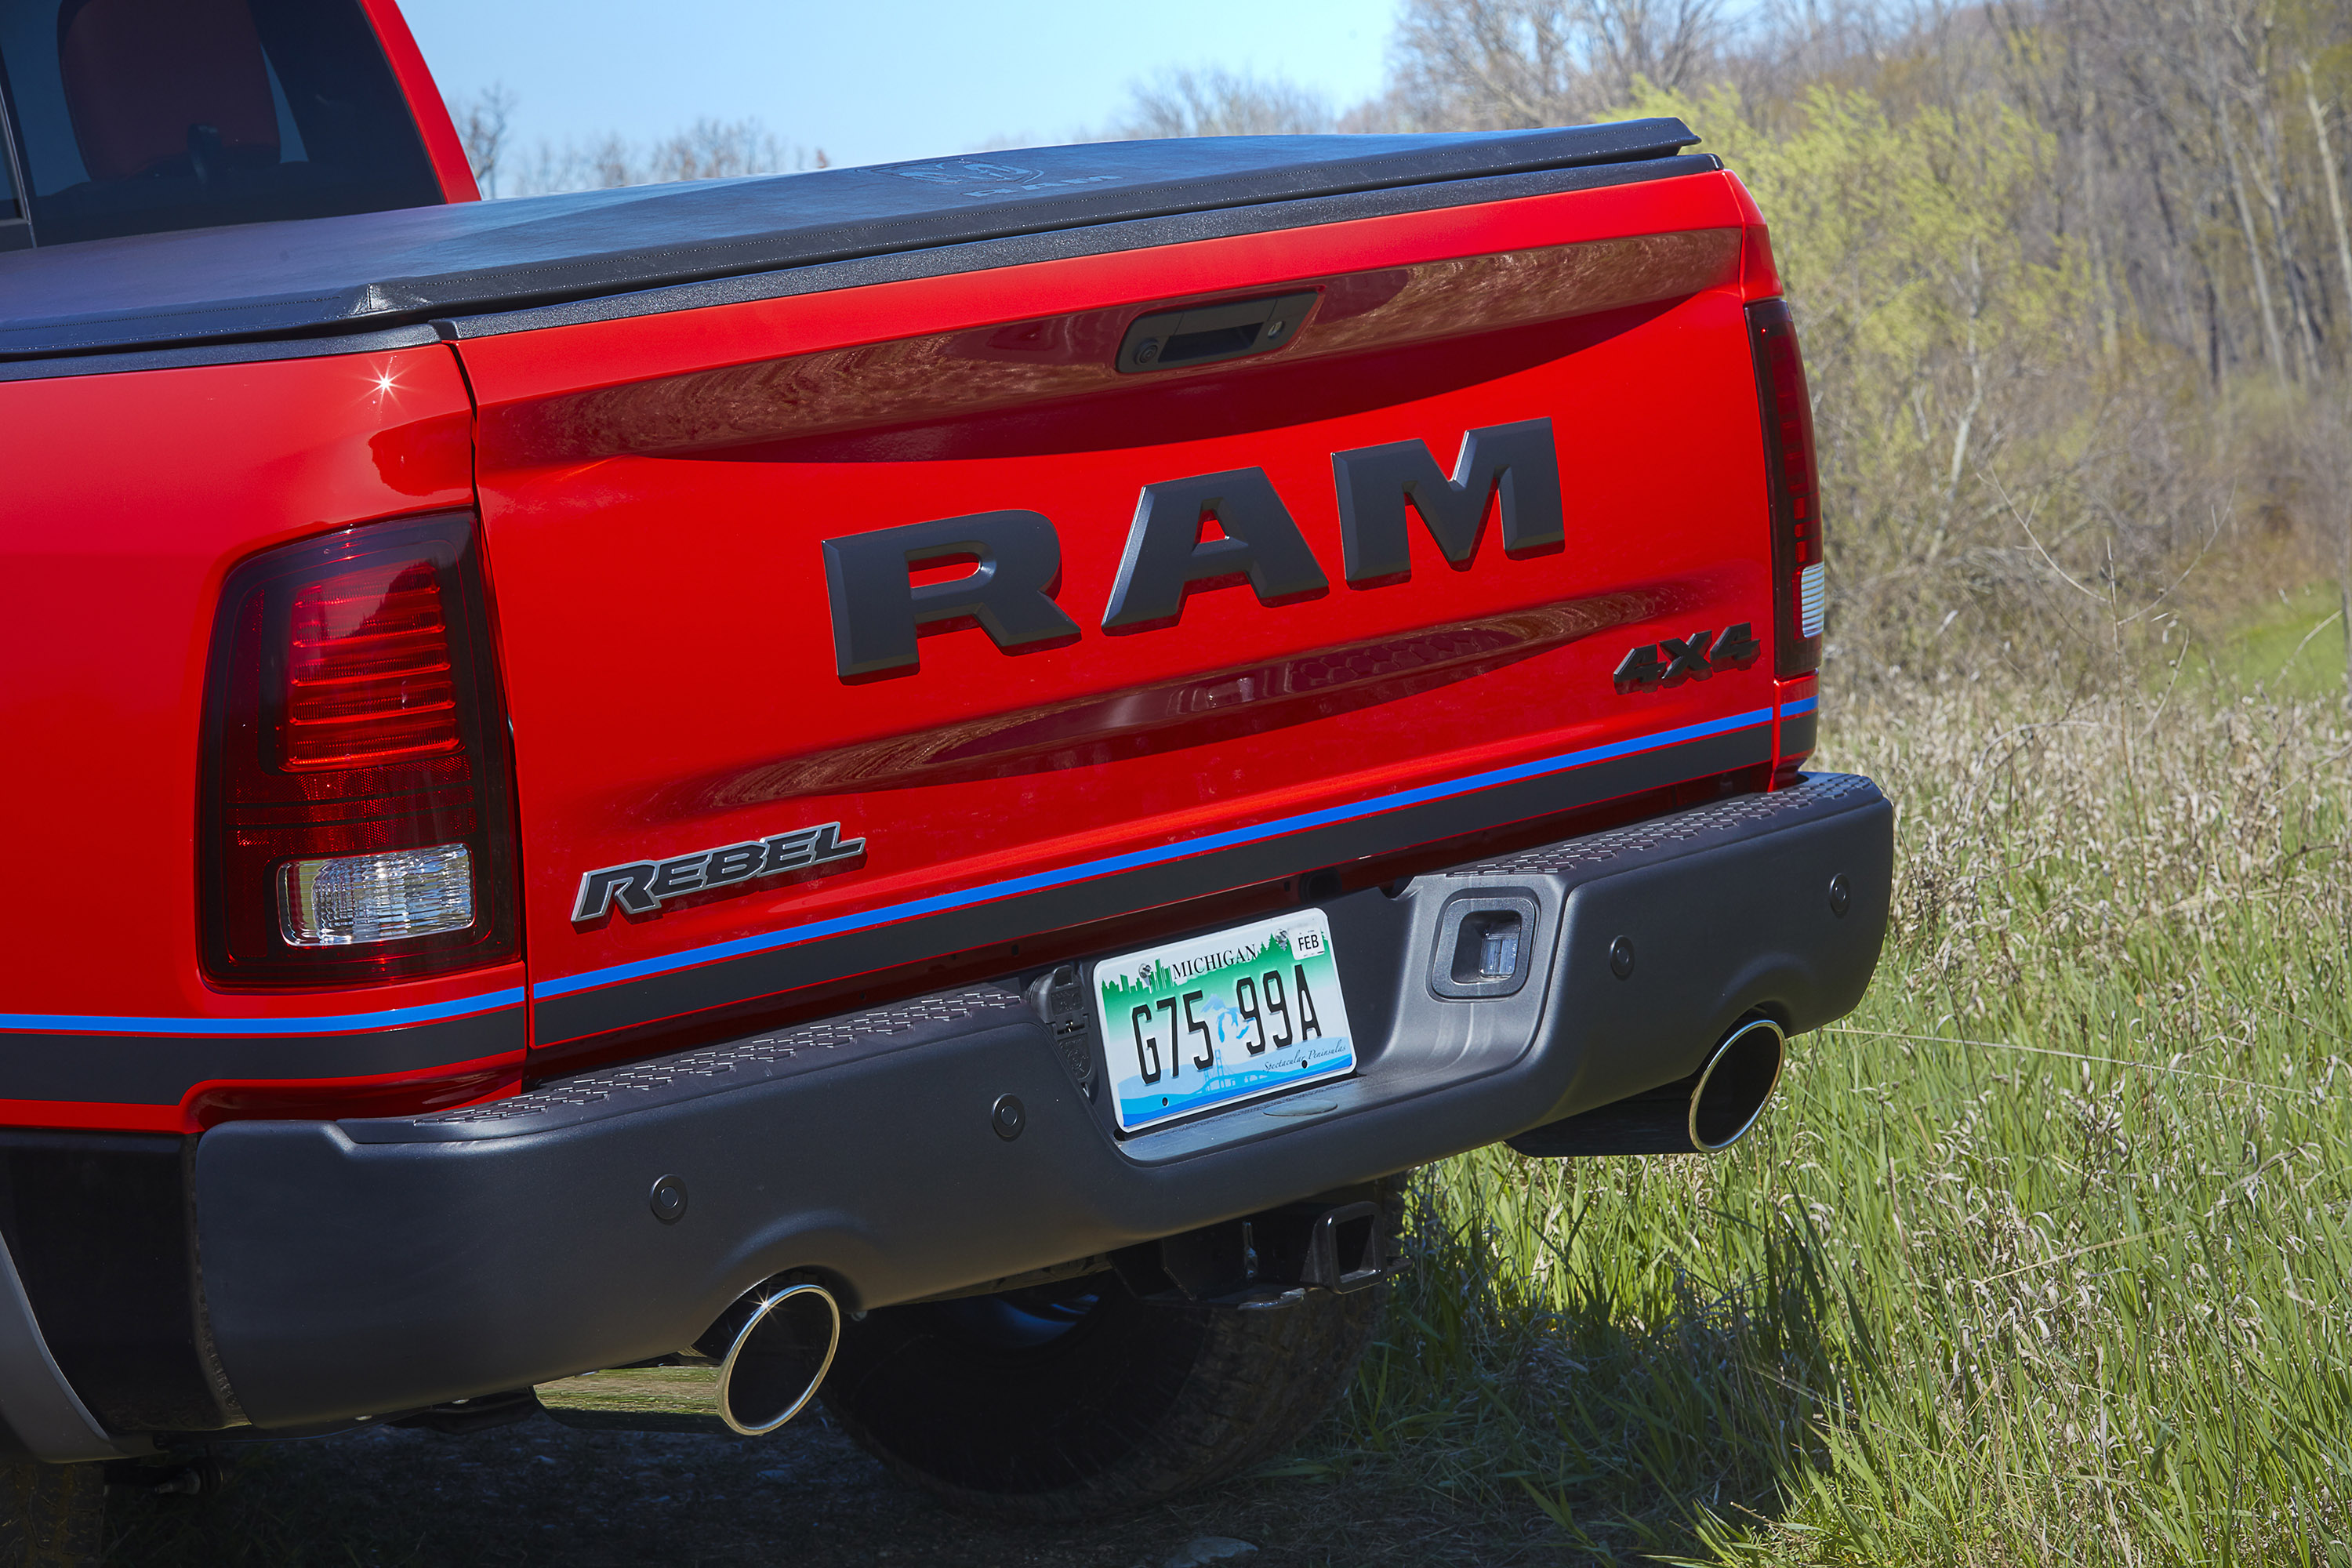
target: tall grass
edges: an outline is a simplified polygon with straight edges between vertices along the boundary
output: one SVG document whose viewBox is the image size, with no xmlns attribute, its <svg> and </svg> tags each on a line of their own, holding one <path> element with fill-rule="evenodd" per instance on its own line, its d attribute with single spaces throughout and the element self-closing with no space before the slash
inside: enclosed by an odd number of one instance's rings
<svg viewBox="0 0 2352 1568">
<path fill-rule="evenodd" d="M 1601 1559 L 1855 1563 L 2352 1563 L 2352 731 L 2340 703 L 2180 696 L 2055 706 L 1951 687 L 1889 693 L 1836 718 L 1822 765 L 1870 773 L 1899 805 L 1895 926 L 1873 993 L 1853 1018 L 1796 1041 L 1779 1106 L 1726 1156 L 1547 1163 L 1487 1150 L 1427 1172 L 1417 1193 L 1426 1265 L 1402 1289 L 1387 1343 L 1368 1361 L 1347 1419 L 1348 1442 L 1454 1494 L 1535 1500 L 1570 1540 Z"/>
</svg>

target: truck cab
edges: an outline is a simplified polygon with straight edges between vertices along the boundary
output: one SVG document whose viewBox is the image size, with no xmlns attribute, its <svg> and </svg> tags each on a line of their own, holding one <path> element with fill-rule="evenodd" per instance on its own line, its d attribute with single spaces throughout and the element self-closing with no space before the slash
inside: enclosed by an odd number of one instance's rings
<svg viewBox="0 0 2352 1568">
<path fill-rule="evenodd" d="M 5 69 L 5 130 L 0 130 L 0 251 L 223 225 L 292 220 L 476 200 L 478 194 L 457 135 L 405 25 L 389 0 L 343 0 L 319 5 L 290 0 L 13 0 L 0 10 L 0 69 Z"/>
</svg>

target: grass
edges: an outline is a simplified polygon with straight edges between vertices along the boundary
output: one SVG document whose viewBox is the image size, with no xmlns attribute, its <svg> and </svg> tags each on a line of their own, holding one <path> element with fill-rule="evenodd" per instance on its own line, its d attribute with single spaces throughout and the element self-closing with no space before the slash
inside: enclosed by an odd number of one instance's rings
<svg viewBox="0 0 2352 1568">
<path fill-rule="evenodd" d="M 2226 618 L 2226 628 L 2217 639 L 2188 642 L 2180 654 L 2182 678 L 2196 686 L 2235 693 L 2257 691 L 2288 700 L 2323 700 L 2344 689 L 2347 654 L 2341 597 L 2333 582 L 2309 581 L 2293 592 L 2274 588 L 2274 598 L 2249 615 L 2241 610 Z"/>
<path fill-rule="evenodd" d="M 1228 1487 L 1101 1528 L 1018 1532 L 961 1521 L 898 1486 L 824 1426 L 797 1424 L 772 1442 L 573 1433 L 542 1421 L 469 1438 L 394 1431 L 256 1452 L 218 1500 L 125 1499 L 113 1561 L 149 1563 L 691 1563 L 1153 1564 L 1199 1533 L 1260 1542 L 1255 1564 L 1704 1563 L 1801 1564 L 2352 1564 L 2352 727 L 2340 699 L 2242 694 L 2221 673 L 2110 702 L 1998 697 L 1959 683 L 1831 704 L 1825 766 L 1870 773 L 1899 805 L 1895 925 L 1874 990 L 1853 1018 L 1797 1040 L 1779 1107 L 1725 1156 L 1549 1163 L 1490 1149 L 1424 1172 L 1416 1184 L 1422 1266 L 1400 1284 L 1388 1330 L 1345 1405 L 1298 1451 Z"/>
<path fill-rule="evenodd" d="M 2336 700 L 2082 704 L 2048 713 L 1948 688 L 1835 715 L 1825 765 L 1871 773 L 1899 804 L 1897 920 L 1876 984 L 1854 1017 L 1798 1041 L 1779 1109 L 1727 1156 L 1547 1163 L 1486 1150 L 1427 1173 L 1420 1190 L 1429 1260 L 1356 1394 L 1334 1464 L 1380 1462 L 1464 1499 L 1530 1498 L 1591 1559 L 1804 1563 L 2352 1563 L 2352 736 Z"/>
</svg>

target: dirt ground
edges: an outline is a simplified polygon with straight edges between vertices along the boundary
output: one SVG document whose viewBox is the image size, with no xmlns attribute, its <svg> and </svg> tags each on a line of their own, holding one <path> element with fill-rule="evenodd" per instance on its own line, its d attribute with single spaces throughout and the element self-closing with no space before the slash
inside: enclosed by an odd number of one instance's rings
<svg viewBox="0 0 2352 1568">
<path fill-rule="evenodd" d="M 1475 1510 L 1364 1468 L 1305 1460 L 1268 1468 L 1315 1472 L 1245 1478 L 1182 1502 L 1106 1523 L 1054 1529 L 1004 1528 L 955 1515 L 898 1481 L 814 1414 L 766 1439 L 578 1432 L 544 1418 L 466 1437 L 391 1427 L 304 1442 L 255 1445 L 230 1457 L 226 1484 L 215 1494 L 192 1497 L 114 1489 L 110 1505 L 110 1564 L 453 1564 L 670 1565 L 789 1563 L 800 1568 L 942 1563 L 981 1568 L 1167 1568 L 1204 1536 L 1249 1542 L 1256 1552 L 1225 1559 L 1253 1568 L 1397 1564 L 1548 1564 L 1572 1562 L 1536 1510 Z"/>
</svg>

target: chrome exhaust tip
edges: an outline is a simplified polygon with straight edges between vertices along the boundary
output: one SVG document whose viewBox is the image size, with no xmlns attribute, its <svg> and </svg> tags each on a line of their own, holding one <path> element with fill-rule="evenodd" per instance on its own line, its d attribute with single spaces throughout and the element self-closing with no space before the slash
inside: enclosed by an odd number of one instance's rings
<svg viewBox="0 0 2352 1568">
<path fill-rule="evenodd" d="M 822 1285 L 807 1281 L 763 1284 L 733 1303 L 691 1348 L 651 1362 L 581 1374 L 541 1384 L 534 1390 L 542 1410 L 562 1424 L 586 1429 L 761 1436 L 780 1428 L 804 1409 L 825 1376 L 838 1345 L 842 1317 L 837 1300 Z"/>
<path fill-rule="evenodd" d="M 1692 1150 L 1714 1152 L 1732 1145 L 1750 1130 L 1773 1095 L 1786 1059 L 1786 1036 L 1779 1025 L 1769 1019 L 1755 1019 L 1736 1029 L 1717 1047 L 1700 1072 L 1688 1101 L 1687 1131 Z"/>
<path fill-rule="evenodd" d="M 838 1347 L 842 1317 L 836 1299 L 820 1284 L 800 1282 L 754 1292 L 739 1302 L 701 1342 L 709 1343 L 734 1322 L 718 1367 L 717 1412 L 728 1429 L 740 1436 L 761 1436 L 777 1429 L 795 1416 L 814 1397 Z"/>
<path fill-rule="evenodd" d="M 1539 1157 L 1713 1152 L 1730 1147 L 1753 1127 L 1775 1091 L 1786 1058 L 1786 1035 L 1779 1023 L 1759 1016 L 1737 1025 L 1715 1047 L 1696 1075 L 1643 1093 L 1537 1127 L 1507 1141 L 1518 1152 Z"/>
</svg>

